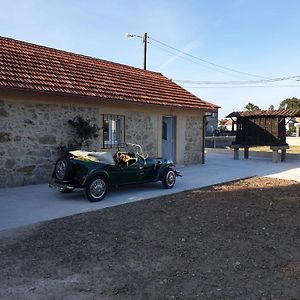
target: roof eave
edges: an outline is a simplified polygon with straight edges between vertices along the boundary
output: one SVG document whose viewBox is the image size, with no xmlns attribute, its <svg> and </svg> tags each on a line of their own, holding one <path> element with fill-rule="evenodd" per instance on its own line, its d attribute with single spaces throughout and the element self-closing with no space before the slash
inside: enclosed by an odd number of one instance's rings
<svg viewBox="0 0 300 300">
<path fill-rule="evenodd" d="M 219 107 L 218 106 L 212 107 L 198 107 L 179 105 L 162 104 L 142 102 L 137 100 L 121 99 L 117 99 L 110 97 L 104 98 L 106 97 L 92 96 L 75 94 L 66 92 L 50 91 L 45 91 L 36 89 L 26 88 L 8 87 L 4 87 L 0 86 L 0 91 L 2 89 L 7 91 L 11 91 L 21 93 L 36 94 L 40 94 L 58 96 L 73 97 L 71 98 L 90 100 L 98 100 L 105 104 L 124 104 L 137 105 L 141 106 L 145 105 L 153 107 L 161 107 L 177 109 L 191 110 L 196 111 L 212 112 L 217 112 Z"/>
</svg>

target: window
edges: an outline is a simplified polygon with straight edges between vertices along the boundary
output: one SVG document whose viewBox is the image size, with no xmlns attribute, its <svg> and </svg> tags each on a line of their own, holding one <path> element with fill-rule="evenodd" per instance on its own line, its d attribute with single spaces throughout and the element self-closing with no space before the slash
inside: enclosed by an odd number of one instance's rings
<svg viewBox="0 0 300 300">
<path fill-rule="evenodd" d="M 116 115 L 109 115 L 105 114 L 104 116 L 103 114 L 103 148 L 112 148 L 120 146 L 125 142 L 124 128 L 125 126 L 125 118 L 124 116 Z"/>
</svg>

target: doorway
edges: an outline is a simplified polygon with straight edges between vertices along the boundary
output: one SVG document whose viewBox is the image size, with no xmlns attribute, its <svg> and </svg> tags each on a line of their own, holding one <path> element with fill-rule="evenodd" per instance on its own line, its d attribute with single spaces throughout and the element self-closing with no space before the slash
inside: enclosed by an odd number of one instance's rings
<svg viewBox="0 0 300 300">
<path fill-rule="evenodd" d="M 172 116 L 163 116 L 162 123 L 162 150 L 163 158 L 165 158 L 171 160 L 175 163 L 176 155 L 176 117 Z"/>
</svg>

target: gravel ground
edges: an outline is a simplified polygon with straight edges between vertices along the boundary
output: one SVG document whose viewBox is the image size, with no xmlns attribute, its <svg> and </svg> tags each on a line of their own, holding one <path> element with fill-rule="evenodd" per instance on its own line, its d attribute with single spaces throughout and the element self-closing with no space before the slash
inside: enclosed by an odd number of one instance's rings
<svg viewBox="0 0 300 300">
<path fill-rule="evenodd" d="M 0 299 L 296 299 L 300 299 L 300 183 L 268 178 L 251 178 L 245 180 L 138 202 L 64 218 L 11 230 L 0 232 Z"/>
</svg>

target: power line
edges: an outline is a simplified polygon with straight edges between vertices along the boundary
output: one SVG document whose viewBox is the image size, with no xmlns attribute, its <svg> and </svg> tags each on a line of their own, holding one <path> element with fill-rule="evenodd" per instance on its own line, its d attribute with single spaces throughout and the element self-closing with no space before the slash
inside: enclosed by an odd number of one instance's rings
<svg viewBox="0 0 300 300">
<path fill-rule="evenodd" d="M 218 69 L 212 67 L 191 59 L 187 57 L 181 56 L 179 57 L 185 60 L 190 61 L 190 62 L 198 64 L 205 68 L 218 72 L 223 74 L 227 75 L 229 74 L 224 71 L 222 71 Z M 150 42 L 147 43 L 154 47 L 155 47 L 167 53 L 174 55 L 176 55 L 175 53 L 159 46 Z M 243 78 L 240 76 L 238 76 L 234 74 L 230 74 L 231 76 L 239 78 Z"/>
<path fill-rule="evenodd" d="M 214 63 L 205 59 L 200 58 L 190 54 L 182 51 L 163 42 L 157 40 L 149 36 L 148 37 L 148 38 L 164 46 L 182 54 L 192 58 L 194 59 L 221 69 L 223 69 L 232 72 L 253 77 L 265 79 L 269 79 L 269 78 L 250 73 L 244 72 L 227 67 Z"/>
<path fill-rule="evenodd" d="M 183 88 L 198 89 L 208 89 L 212 88 L 217 89 L 222 89 L 237 88 L 235 89 L 244 88 L 300 88 L 300 85 L 270 85 L 264 86 L 260 85 L 256 86 L 250 85 L 252 86 L 200 86 L 186 86 Z"/>
<path fill-rule="evenodd" d="M 300 87 L 300 85 L 265 85 L 253 86 L 253 84 L 264 84 L 277 82 L 291 80 L 300 80 L 300 75 L 294 76 L 283 77 L 275 78 L 269 78 L 245 72 L 243 72 L 230 68 L 222 66 L 201 58 L 192 55 L 153 38 L 148 35 L 148 39 L 150 39 L 172 50 L 171 51 L 152 43 L 148 41 L 149 44 L 161 50 L 173 55 L 177 55 L 181 58 L 189 61 L 195 63 L 199 64 L 204 67 L 224 74 L 229 74 L 216 68 L 217 67 L 229 71 L 244 75 L 261 78 L 263 79 L 258 80 L 254 80 L 232 81 L 204 81 L 182 80 L 170 79 L 175 82 L 180 83 L 187 83 L 201 85 L 225 85 L 225 87 L 215 86 L 207 87 L 201 86 L 203 87 L 192 86 L 187 88 L 252 88 L 250 87 L 259 88 L 264 88 L 287 87 Z M 241 86 L 246 84 L 251 84 L 251 86 Z M 227 86 L 229 85 L 241 85 L 239 86 Z M 211 66 L 204 65 L 203 63 L 209 64 Z M 232 77 L 237 75 L 230 74 Z M 175 51 L 180 54 L 172 52 Z"/>
<path fill-rule="evenodd" d="M 293 80 L 299 81 L 300 79 L 300 75 L 296 75 L 298 76 L 292 76 L 276 78 L 272 78 L 263 80 L 255 80 L 235 81 L 203 81 L 195 80 L 197 81 L 192 80 L 170 79 L 178 83 L 187 83 L 201 85 L 221 85 L 234 84 L 232 85 L 239 84 L 248 84 L 267 83 L 278 82 L 282 81 Z"/>
</svg>

